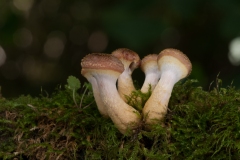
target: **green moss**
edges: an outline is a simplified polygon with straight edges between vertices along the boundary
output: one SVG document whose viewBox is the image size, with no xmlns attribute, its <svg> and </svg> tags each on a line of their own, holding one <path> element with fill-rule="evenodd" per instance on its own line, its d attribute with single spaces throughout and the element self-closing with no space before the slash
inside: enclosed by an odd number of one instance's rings
<svg viewBox="0 0 240 160">
<path fill-rule="evenodd" d="M 164 125 L 153 125 L 151 132 L 142 130 L 142 125 L 133 136 L 124 136 L 117 130 L 111 120 L 103 118 L 99 113 L 95 104 L 90 85 L 85 83 L 80 89 L 79 93 L 73 93 L 73 89 L 67 87 L 63 89 L 58 88 L 55 93 L 50 96 L 40 96 L 36 98 L 29 96 L 24 96 L 14 99 L 8 99 L 0 98 L 0 157 L 3 159 L 23 158 L 32 159 L 125 159 L 175 159 L 239 159 L 240 155 L 240 92 L 233 87 L 221 88 L 221 81 L 218 79 L 215 87 L 209 91 L 205 91 L 197 85 L 196 80 L 188 80 L 175 85 L 169 104 L 169 109 L 164 121 Z M 143 94 L 136 90 L 129 100 L 130 104 L 135 106 L 140 112 L 150 93 Z"/>
<path fill-rule="evenodd" d="M 142 112 L 143 107 L 150 96 L 152 92 L 151 91 L 151 85 L 149 85 L 149 89 L 147 93 L 143 93 L 139 90 L 141 89 L 138 89 L 132 92 L 130 96 L 125 96 L 128 104 L 133 107 L 140 112 Z"/>
</svg>

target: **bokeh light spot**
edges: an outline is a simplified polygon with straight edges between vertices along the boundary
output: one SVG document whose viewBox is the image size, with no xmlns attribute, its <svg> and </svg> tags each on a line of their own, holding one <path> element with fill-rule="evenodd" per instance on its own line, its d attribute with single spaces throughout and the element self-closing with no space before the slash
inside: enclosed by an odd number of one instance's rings
<svg viewBox="0 0 240 160">
<path fill-rule="evenodd" d="M 35 0 L 13 0 L 13 3 L 15 7 L 19 10 L 27 12 L 30 10 L 34 1 Z"/>
<path fill-rule="evenodd" d="M 65 40 L 64 36 L 65 37 L 63 33 L 59 32 L 55 32 L 51 34 L 50 34 L 49 38 L 47 40 L 44 45 L 44 53 L 50 58 L 55 58 L 55 59 L 60 57 L 63 52 L 65 45 Z"/>
<path fill-rule="evenodd" d="M 33 57 L 29 56 L 30 57 L 25 58 L 22 66 L 23 73 L 28 77 L 28 76 L 32 76 L 36 74 L 37 76 L 39 73 L 39 69 L 40 71 L 39 67 L 35 67 L 37 66 L 36 63 L 35 59 Z"/>
<path fill-rule="evenodd" d="M 23 61 L 22 70 L 27 80 L 34 84 L 38 84 L 37 85 L 46 83 L 57 80 L 56 79 L 56 77 L 60 77 L 61 70 L 59 66 L 57 66 L 57 64 L 53 62 L 48 62 L 39 60 L 31 56 L 27 56 Z"/>
<path fill-rule="evenodd" d="M 100 31 L 97 31 L 93 32 L 90 36 L 88 40 L 88 47 L 90 51 L 95 52 L 101 52 L 105 50 L 108 44 L 108 38 L 106 34 L 104 32 Z"/>
<path fill-rule="evenodd" d="M 229 47 L 229 52 L 228 56 L 229 60 L 233 66 L 234 64 L 235 66 L 240 65 L 240 37 L 236 37 L 238 38 L 235 38 L 230 42 Z"/>
<path fill-rule="evenodd" d="M 15 32 L 13 36 L 14 42 L 18 47 L 26 48 L 27 47 L 30 45 L 31 45 L 33 39 L 32 34 L 33 33 L 29 32 L 31 31 L 25 28 L 20 28 L 22 29 L 19 29 Z"/>
<path fill-rule="evenodd" d="M 56 15 L 57 11 L 58 12 L 61 2 L 61 0 L 41 0 L 40 3 L 40 8 L 39 8 L 42 13 L 48 16 L 52 16 Z"/>
<path fill-rule="evenodd" d="M 2 47 L 0 45 L 0 66 L 1 66 L 5 63 L 7 56 L 6 58 L 6 54 Z"/>
</svg>

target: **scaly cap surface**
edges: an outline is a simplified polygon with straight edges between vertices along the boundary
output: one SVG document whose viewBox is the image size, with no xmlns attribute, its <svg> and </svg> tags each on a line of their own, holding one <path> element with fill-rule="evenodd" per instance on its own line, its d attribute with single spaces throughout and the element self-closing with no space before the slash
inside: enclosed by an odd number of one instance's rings
<svg viewBox="0 0 240 160">
<path fill-rule="evenodd" d="M 135 52 L 129 49 L 125 48 L 120 48 L 112 52 L 112 55 L 116 57 L 124 64 L 124 68 L 127 69 L 125 68 L 130 68 L 132 71 L 140 66 L 140 62 L 141 62 L 139 55 Z"/>
<path fill-rule="evenodd" d="M 192 65 L 188 57 L 180 51 L 176 49 L 169 48 L 162 51 L 160 53 L 157 60 L 158 62 L 159 69 L 162 70 L 163 68 L 170 67 L 176 67 L 182 73 L 178 73 L 181 75 L 181 78 L 185 78 L 186 77 L 191 73 L 192 69 Z"/>
<path fill-rule="evenodd" d="M 121 61 L 117 58 L 109 54 L 101 53 L 91 53 L 93 54 L 89 54 L 84 57 L 81 62 L 82 69 L 82 73 L 84 76 L 86 68 L 87 69 L 96 70 L 110 70 L 122 73 L 124 71 L 124 67 Z"/>
</svg>

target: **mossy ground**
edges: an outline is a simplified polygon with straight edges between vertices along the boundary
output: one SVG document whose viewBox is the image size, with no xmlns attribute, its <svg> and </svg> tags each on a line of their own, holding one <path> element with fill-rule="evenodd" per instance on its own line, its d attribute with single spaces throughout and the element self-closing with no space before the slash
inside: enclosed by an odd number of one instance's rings
<svg viewBox="0 0 240 160">
<path fill-rule="evenodd" d="M 158 159 L 162 160 L 167 159 L 177 160 L 188 159 L 197 159 L 201 160 L 210 159 L 240 159 L 240 91 L 231 86 L 225 88 L 221 88 L 219 79 L 214 88 L 209 91 L 205 91 L 193 80 L 186 80 L 188 81 L 178 83 L 174 88 L 169 104 L 169 109 L 163 124 L 153 126 L 151 131 L 144 131 L 140 125 L 136 133 L 130 136 L 124 136 L 117 130 L 111 120 L 103 118 L 98 111 L 89 85 L 85 84 L 85 88 L 81 88 L 78 94 L 72 94 L 72 90 L 65 88 L 64 89 L 58 88 L 55 93 L 50 96 L 46 95 L 42 95 L 36 98 L 29 96 L 24 96 L 14 99 L 8 99 L 0 98 L 0 157 L 3 159 L 72 159 L 130 159 L 137 160 L 142 159 L 153 160 Z M 146 100 L 149 95 L 138 95 L 141 97 Z M 135 108 L 141 108 L 138 103 Z M 84 92 L 86 87 L 88 90 Z"/>
</svg>

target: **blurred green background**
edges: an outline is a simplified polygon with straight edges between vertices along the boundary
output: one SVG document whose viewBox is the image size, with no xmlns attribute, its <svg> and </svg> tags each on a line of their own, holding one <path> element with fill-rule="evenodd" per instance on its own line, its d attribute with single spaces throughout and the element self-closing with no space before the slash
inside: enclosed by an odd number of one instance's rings
<svg viewBox="0 0 240 160">
<path fill-rule="evenodd" d="M 114 49 L 125 47 L 133 50 L 139 54 L 141 58 L 150 53 L 158 53 L 162 50 L 169 47 L 180 49 L 189 57 L 193 64 L 193 70 L 190 78 L 198 79 L 200 85 L 207 90 L 211 82 L 216 79 L 219 73 L 224 85 L 230 85 L 233 80 L 233 86 L 240 87 L 240 72 L 239 68 L 240 60 L 240 0 L 234 0 L 147 0 L 118 1 L 113 0 L 0 0 L 0 81 L 1 91 L 4 97 L 15 97 L 21 94 L 30 94 L 37 97 L 41 92 L 41 88 L 50 94 L 58 85 L 65 84 L 68 76 L 73 75 L 79 78 L 83 82 L 87 80 L 80 75 L 80 62 L 84 55 L 94 52 L 102 52 L 111 53 Z M 133 77 L 141 85 L 144 80 L 144 75 L 139 68 L 134 72 Z"/>
</svg>

